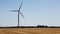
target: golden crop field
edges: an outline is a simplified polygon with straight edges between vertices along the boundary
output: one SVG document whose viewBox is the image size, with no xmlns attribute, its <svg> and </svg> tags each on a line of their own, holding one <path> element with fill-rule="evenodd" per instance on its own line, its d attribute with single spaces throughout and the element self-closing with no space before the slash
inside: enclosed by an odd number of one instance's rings
<svg viewBox="0 0 60 34">
<path fill-rule="evenodd" d="M 0 34 L 60 34 L 60 28 L 0 28 Z"/>
</svg>

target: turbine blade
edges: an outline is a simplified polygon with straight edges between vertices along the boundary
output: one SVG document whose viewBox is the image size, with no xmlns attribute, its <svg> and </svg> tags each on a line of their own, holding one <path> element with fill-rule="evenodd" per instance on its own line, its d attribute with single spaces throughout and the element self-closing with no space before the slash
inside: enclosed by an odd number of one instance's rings
<svg viewBox="0 0 60 34">
<path fill-rule="evenodd" d="M 9 12 L 17 12 L 19 10 L 12 10 Z"/>
<path fill-rule="evenodd" d="M 23 18 L 24 18 L 23 14 L 20 12 L 19 12 Z"/>
<path fill-rule="evenodd" d="M 19 11 L 21 9 L 23 2 L 22 2 L 19 8 Z"/>
</svg>

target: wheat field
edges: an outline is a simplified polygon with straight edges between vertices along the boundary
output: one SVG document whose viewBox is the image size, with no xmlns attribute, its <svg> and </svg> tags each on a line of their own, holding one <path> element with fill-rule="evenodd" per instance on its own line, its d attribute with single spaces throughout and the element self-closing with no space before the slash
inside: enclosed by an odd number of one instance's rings
<svg viewBox="0 0 60 34">
<path fill-rule="evenodd" d="M 60 28 L 0 28 L 0 34 L 60 34 Z"/>
</svg>

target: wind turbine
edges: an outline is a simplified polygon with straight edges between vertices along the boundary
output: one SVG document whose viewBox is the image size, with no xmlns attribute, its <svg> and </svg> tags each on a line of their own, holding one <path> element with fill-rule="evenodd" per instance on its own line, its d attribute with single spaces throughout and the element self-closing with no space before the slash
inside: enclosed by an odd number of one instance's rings
<svg viewBox="0 0 60 34">
<path fill-rule="evenodd" d="M 18 12 L 18 26 L 16 27 L 19 27 L 19 18 L 20 14 L 24 19 L 24 17 L 20 10 L 21 10 L 21 9 L 23 2 L 21 2 L 21 4 L 18 10 L 10 10 L 13 12 Z"/>
</svg>

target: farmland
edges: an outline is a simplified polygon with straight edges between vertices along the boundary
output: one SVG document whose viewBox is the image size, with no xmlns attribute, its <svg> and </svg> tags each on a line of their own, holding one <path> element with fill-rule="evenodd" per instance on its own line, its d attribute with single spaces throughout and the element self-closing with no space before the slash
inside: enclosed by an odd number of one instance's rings
<svg viewBox="0 0 60 34">
<path fill-rule="evenodd" d="M 60 34 L 60 28 L 0 28 L 0 34 Z"/>
</svg>

